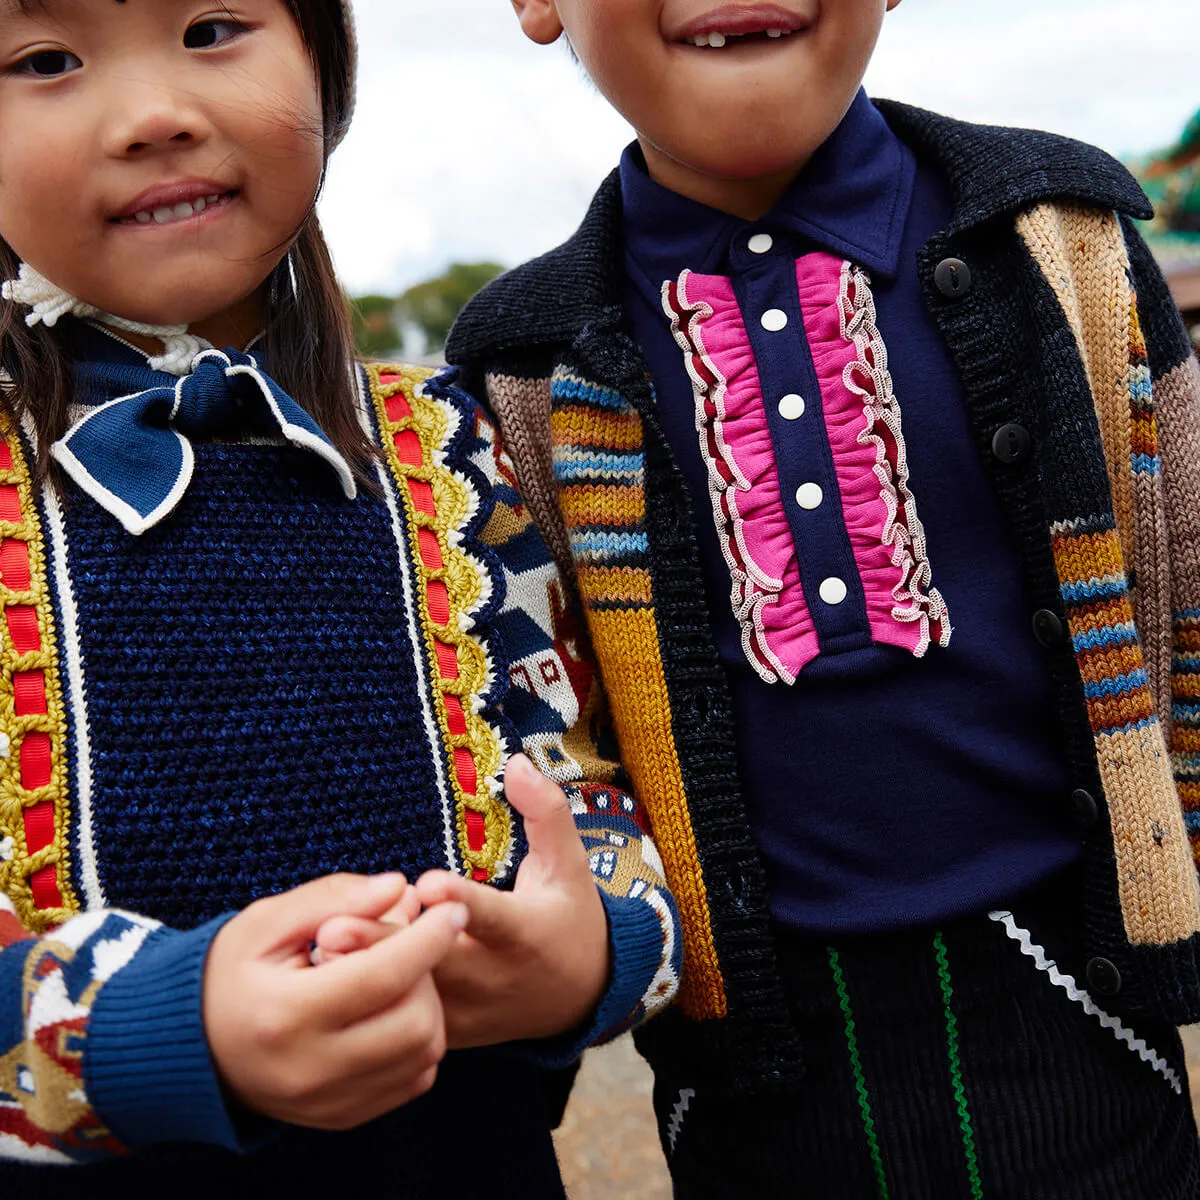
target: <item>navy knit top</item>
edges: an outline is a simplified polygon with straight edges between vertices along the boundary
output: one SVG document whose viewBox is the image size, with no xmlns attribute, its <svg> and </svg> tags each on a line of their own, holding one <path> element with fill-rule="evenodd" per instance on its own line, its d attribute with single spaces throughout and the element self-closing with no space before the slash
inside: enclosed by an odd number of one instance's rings
<svg viewBox="0 0 1200 1200">
<path fill-rule="evenodd" d="M 486 1155 L 515 1152 L 542 1182 L 555 1172 L 534 1064 L 556 1065 L 663 1006 L 675 992 L 682 960 L 675 908 L 635 803 L 589 734 L 596 681 L 571 628 L 555 568 L 527 513 L 490 421 L 445 375 L 376 366 L 361 371 L 362 422 L 382 456 L 352 499 L 314 436 L 267 436 L 252 407 L 275 388 L 262 362 L 229 352 L 181 381 L 149 369 L 146 356 L 100 328 L 68 319 L 78 368 L 80 422 L 127 403 L 149 414 L 125 441 L 92 447 L 86 486 L 33 487 L 30 438 L 0 428 L 0 780 L 0 1065 L 0 1142 L 0 1160 L 91 1163 L 56 1182 L 55 1195 L 159 1194 L 172 1162 L 186 1161 L 197 1182 L 245 1189 L 265 1181 L 298 1195 L 347 1177 L 377 1185 L 377 1195 L 421 1194 L 448 1164 L 465 1108 L 479 1110 L 472 1142 Z M 208 1053 L 200 1004 L 208 945 L 232 911 L 331 872 L 450 870 L 510 888 L 528 845 L 499 785 L 505 759 L 520 748 L 566 789 L 608 914 L 612 960 L 609 987 L 587 1028 L 516 1052 L 453 1057 L 429 1098 L 345 1138 L 260 1126 L 228 1103 Z M 114 516 L 111 490 L 138 483 L 138 462 L 180 444 L 173 406 L 144 409 L 147 389 L 197 389 L 225 427 L 191 427 L 172 511 L 135 537 Z M 488 1121 L 487 1100 L 509 1089 L 515 1108 Z M 25 1181 L 17 1166 L 0 1161 L 0 1189 Z"/>
</svg>

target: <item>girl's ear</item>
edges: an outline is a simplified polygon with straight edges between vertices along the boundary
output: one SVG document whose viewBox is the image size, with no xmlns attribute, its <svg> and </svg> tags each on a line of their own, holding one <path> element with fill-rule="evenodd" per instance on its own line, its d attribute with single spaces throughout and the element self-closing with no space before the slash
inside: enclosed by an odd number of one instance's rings
<svg viewBox="0 0 1200 1200">
<path fill-rule="evenodd" d="M 534 42 L 543 45 L 548 45 L 556 41 L 563 33 L 563 26 L 558 14 L 555 0 L 511 0 L 525 35 Z"/>
</svg>

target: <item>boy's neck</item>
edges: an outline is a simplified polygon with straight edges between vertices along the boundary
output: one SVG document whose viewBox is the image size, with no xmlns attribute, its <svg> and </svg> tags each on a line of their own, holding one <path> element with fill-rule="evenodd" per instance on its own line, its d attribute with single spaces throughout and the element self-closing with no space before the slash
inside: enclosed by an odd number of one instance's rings
<svg viewBox="0 0 1200 1200">
<path fill-rule="evenodd" d="M 697 171 L 665 154 L 646 139 L 638 137 L 650 177 L 661 186 L 689 199 L 747 221 L 758 220 L 773 208 L 805 166 L 806 162 L 791 165 L 776 173 L 744 179 L 727 179 Z"/>
</svg>

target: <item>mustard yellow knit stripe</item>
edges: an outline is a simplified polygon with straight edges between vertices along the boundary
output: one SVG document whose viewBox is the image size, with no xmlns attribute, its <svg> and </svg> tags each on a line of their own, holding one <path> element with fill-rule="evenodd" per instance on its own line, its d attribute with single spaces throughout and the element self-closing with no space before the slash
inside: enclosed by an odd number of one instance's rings
<svg viewBox="0 0 1200 1200">
<path fill-rule="evenodd" d="M 425 395 L 420 385 L 435 373 L 426 369 L 373 365 L 367 368 L 369 389 L 380 429 L 387 463 L 396 483 L 416 576 L 416 597 L 431 678 L 434 713 L 446 750 L 447 774 L 454 797 L 457 846 L 466 873 L 483 882 L 499 878 L 506 868 L 512 845 L 512 817 L 507 805 L 492 792 L 502 768 L 503 750 L 500 734 L 475 711 L 475 700 L 488 689 L 491 667 L 483 644 L 463 629 L 460 619 L 484 599 L 485 570 L 467 556 L 453 536 L 469 522 L 478 504 L 465 481 L 441 463 L 441 453 L 449 445 L 461 415 L 451 405 Z M 445 621 L 433 612 L 434 605 L 445 606 Z"/>
<path fill-rule="evenodd" d="M 4 516 L 16 519 L 0 519 L 0 542 L 21 543 L 28 558 L 29 589 L 14 592 L 10 579 L 0 580 L 0 607 L 4 608 L 3 632 L 0 636 L 0 732 L 4 754 L 0 759 L 0 845 L 8 848 L 0 857 L 0 889 L 13 903 L 25 927 L 36 933 L 44 933 L 81 911 L 71 880 L 70 859 L 71 812 L 66 741 L 67 732 L 54 613 L 49 591 L 45 540 L 35 503 L 31 472 L 18 433 L 7 419 L 0 416 L 0 433 L 12 463 L 0 469 L 0 488 L 4 493 Z M 31 734 L 49 739 L 50 783 L 30 790 L 24 784 L 23 750 Z M 39 674 L 44 682 L 45 712 L 18 715 L 13 677 Z M 48 844 L 31 853 L 26 834 L 26 815 L 49 804 L 53 808 L 53 838 Z M 36 620 L 38 649 L 20 653 L 14 638 L 14 628 L 32 615 Z M 43 904 L 35 896 L 34 877 L 53 878 L 43 889 Z"/>
<path fill-rule="evenodd" d="M 694 1019 L 726 1016 L 726 998 L 710 921 L 706 890 L 671 727 L 670 706 L 652 610 L 598 610 L 588 605 L 588 622 L 602 669 L 624 762 L 633 782 L 635 792 L 649 817 L 654 840 L 663 860 L 666 877 L 681 914 L 685 957 L 679 1004 Z"/>
</svg>

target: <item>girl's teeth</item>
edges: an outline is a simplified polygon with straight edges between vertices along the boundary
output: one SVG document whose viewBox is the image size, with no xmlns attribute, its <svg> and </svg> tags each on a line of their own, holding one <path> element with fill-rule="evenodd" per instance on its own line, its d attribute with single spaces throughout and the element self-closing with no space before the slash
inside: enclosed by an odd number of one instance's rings
<svg viewBox="0 0 1200 1200">
<path fill-rule="evenodd" d="M 194 215 L 199 215 L 205 211 L 208 201 L 202 197 L 194 201 L 191 206 L 193 210 Z"/>
<path fill-rule="evenodd" d="M 158 224 L 165 224 L 169 222 L 173 219 L 174 213 L 170 207 L 162 206 L 153 210 L 153 219 Z"/>
<path fill-rule="evenodd" d="M 767 36 L 772 39 L 783 37 L 783 29 L 772 29 L 767 31 Z"/>
<path fill-rule="evenodd" d="M 191 202 L 181 202 L 174 207 L 174 215 L 176 219 L 181 220 L 186 219 L 194 215 L 194 210 Z"/>
<path fill-rule="evenodd" d="M 220 194 L 215 194 L 205 198 L 206 204 L 216 204 L 220 199 Z"/>
<path fill-rule="evenodd" d="M 134 214 L 134 220 L 140 224 L 146 224 L 152 221 L 160 225 L 172 223 L 202 214 L 210 206 L 220 202 L 222 196 L 218 194 L 208 197 L 201 197 L 192 202 L 181 202 L 173 206 L 162 206 L 150 211 L 142 211 Z"/>
<path fill-rule="evenodd" d="M 151 223 L 153 219 L 150 213 L 145 211 L 141 211 L 135 214 L 135 218 L 138 223 L 144 224 Z"/>
<path fill-rule="evenodd" d="M 710 33 L 708 40 L 709 47 L 720 48 L 724 47 L 726 43 L 726 39 L 724 35 L 720 33 Z"/>
</svg>

